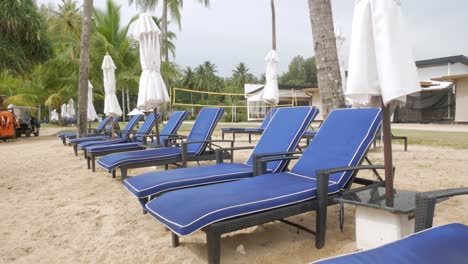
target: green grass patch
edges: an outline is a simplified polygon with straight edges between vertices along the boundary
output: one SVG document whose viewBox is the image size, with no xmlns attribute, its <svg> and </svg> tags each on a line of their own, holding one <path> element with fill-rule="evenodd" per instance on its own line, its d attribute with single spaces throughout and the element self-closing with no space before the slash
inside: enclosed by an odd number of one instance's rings
<svg viewBox="0 0 468 264">
<path fill-rule="evenodd" d="M 457 149 L 468 149 L 468 133 L 464 132 L 451 132 L 433 131 L 411 130 L 393 129 L 393 134 L 397 136 L 408 136 L 408 145 L 421 145 L 428 146 L 445 147 L 449 147 Z"/>
</svg>

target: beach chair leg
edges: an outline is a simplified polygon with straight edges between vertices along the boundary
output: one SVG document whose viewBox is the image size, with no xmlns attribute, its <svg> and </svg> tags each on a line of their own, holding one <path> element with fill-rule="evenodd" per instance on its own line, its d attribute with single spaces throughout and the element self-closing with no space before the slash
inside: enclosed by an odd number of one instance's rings
<svg viewBox="0 0 468 264">
<path fill-rule="evenodd" d="M 249 145 L 251 142 L 251 133 L 249 133 Z"/>
<path fill-rule="evenodd" d="M 86 158 L 86 154 L 87 154 L 85 149 L 83 150 L 84 154 L 84 158 Z"/>
<path fill-rule="evenodd" d="M 235 141 L 235 137 L 236 133 L 234 131 L 233 133 L 233 141 Z"/>
<path fill-rule="evenodd" d="M 407 149 L 407 137 L 404 137 L 404 150 L 406 153 Z"/>
<path fill-rule="evenodd" d="M 90 160 L 90 158 L 85 156 L 85 157 L 87 161 L 87 168 L 90 169 L 91 169 Z"/>
<path fill-rule="evenodd" d="M 92 172 L 95 172 L 95 157 L 94 156 L 91 158 L 92 162 Z"/>
<path fill-rule="evenodd" d="M 146 212 L 145 207 L 146 203 L 150 200 L 147 198 L 139 198 L 139 201 L 143 209 L 143 214 L 147 214 L 147 210 Z"/>
<path fill-rule="evenodd" d="M 66 137 L 62 137 L 62 141 L 63 145 L 67 146 L 66 145 Z"/>
<path fill-rule="evenodd" d="M 114 170 L 112 170 L 112 177 L 113 179 L 116 178 L 116 171 Z"/>
<path fill-rule="evenodd" d="M 224 137 L 224 132 L 222 132 L 222 140 L 224 140 L 225 136 Z"/>
<path fill-rule="evenodd" d="M 207 240 L 208 262 L 210 264 L 219 264 L 220 262 L 220 241 L 221 237 L 220 234 L 210 231 L 209 230 L 206 234 Z"/>
<path fill-rule="evenodd" d="M 172 247 L 178 247 L 179 245 L 179 239 L 178 235 L 173 232 L 171 232 L 172 236 Z"/>
<path fill-rule="evenodd" d="M 121 168 L 121 179 L 122 181 L 126 179 L 127 177 L 127 171 L 129 171 L 125 168 Z"/>
<path fill-rule="evenodd" d="M 75 155 L 76 156 L 78 156 L 78 149 L 76 148 L 78 148 L 77 144 L 74 144 L 73 147 Z"/>
</svg>

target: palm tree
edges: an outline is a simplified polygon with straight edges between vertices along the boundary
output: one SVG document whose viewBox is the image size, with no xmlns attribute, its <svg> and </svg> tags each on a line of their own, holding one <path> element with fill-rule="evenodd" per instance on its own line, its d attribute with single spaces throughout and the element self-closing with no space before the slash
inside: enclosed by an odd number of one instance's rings
<svg viewBox="0 0 468 264">
<path fill-rule="evenodd" d="M 237 83 L 239 88 L 242 89 L 246 83 L 251 81 L 255 78 L 254 77 L 250 72 L 249 74 L 249 69 L 244 62 L 240 62 L 233 71 L 233 77 L 232 75 L 233 80 Z"/>
<path fill-rule="evenodd" d="M 0 1 L 0 30 L 1 34 L 0 41 L 0 72 L 4 72 L 9 71 L 15 74 L 24 74 L 35 65 L 47 60 L 53 55 L 52 47 L 46 33 L 47 28 L 44 18 L 38 10 L 34 0 L 24 0 L 22 1 Z"/>
<path fill-rule="evenodd" d="M 89 69 L 90 60 L 89 55 L 91 40 L 92 19 L 93 7 L 93 0 L 84 0 L 83 8 L 82 23 L 81 43 L 80 56 L 80 60 L 78 100 L 78 110 L 77 114 L 78 118 L 78 137 L 86 136 L 87 132 L 87 105 L 88 97 L 87 95 L 88 91 Z"/>
<path fill-rule="evenodd" d="M 121 6 L 111 0 L 107 0 L 105 10 L 96 9 L 94 12 L 94 35 L 92 39 L 92 43 L 91 54 L 93 54 L 91 62 L 91 69 L 93 80 L 98 83 L 97 88 L 102 82 L 102 76 L 101 65 L 104 54 L 107 52 L 112 56 L 118 70 L 116 73 L 116 89 L 121 92 L 122 106 L 125 113 L 125 90 L 128 95 L 131 89 L 133 93 L 137 90 L 140 71 L 137 49 L 134 40 L 128 36 L 128 31 L 130 26 L 138 17 L 133 17 L 127 25 L 123 27 L 120 26 L 121 22 Z M 127 108 L 129 104 L 127 101 Z"/>
<path fill-rule="evenodd" d="M 167 43 L 168 36 L 168 12 L 169 12 L 172 20 L 175 21 L 179 28 L 180 31 L 181 27 L 181 21 L 182 19 L 181 14 L 181 10 L 183 7 L 184 0 L 163 0 L 162 21 L 162 27 L 161 27 L 163 43 Z M 159 0 L 129 0 L 130 4 L 134 2 L 139 5 L 144 9 L 148 9 L 153 8 L 158 4 Z M 168 47 L 163 44 L 162 53 L 166 61 L 168 61 L 168 51 L 169 51 Z M 202 4 L 206 7 L 209 7 L 210 0 L 196 0 Z"/>
<path fill-rule="evenodd" d="M 182 74 L 182 78 L 180 81 L 181 84 L 184 88 L 193 89 L 195 85 L 196 79 L 196 75 L 194 71 L 193 71 L 191 67 L 187 67 L 183 70 Z"/>
<path fill-rule="evenodd" d="M 342 82 L 337 52 L 332 13 L 331 1 L 327 0 L 308 0 L 309 10 L 312 28 L 312 32 L 314 41 L 313 45 L 315 52 L 316 60 L 318 84 L 322 100 L 323 117 L 326 118 L 331 110 L 335 108 L 345 108 L 345 100 L 342 88 Z"/>
</svg>

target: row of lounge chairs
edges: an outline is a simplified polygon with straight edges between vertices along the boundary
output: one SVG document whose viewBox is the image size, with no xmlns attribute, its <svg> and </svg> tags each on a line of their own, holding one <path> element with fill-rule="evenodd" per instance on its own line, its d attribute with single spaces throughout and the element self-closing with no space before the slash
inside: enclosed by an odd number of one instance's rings
<svg viewBox="0 0 468 264">
<path fill-rule="evenodd" d="M 234 147 L 232 140 L 212 140 L 211 136 L 223 112 L 223 108 L 204 108 L 198 116 L 190 133 L 186 138 L 172 134 L 165 138 L 163 146 L 157 146 L 153 149 L 130 151 L 106 155 L 97 160 L 98 164 L 115 175 L 115 170 L 120 169 L 124 185 L 138 200 L 144 211 L 168 228 L 172 233 L 172 246 L 178 246 L 180 236 L 186 236 L 199 230 L 205 231 L 207 239 L 208 263 L 220 263 L 220 240 L 222 234 L 274 221 L 280 221 L 295 226 L 299 226 L 284 219 L 299 214 L 312 211 L 316 211 L 316 231 L 308 230 L 315 235 L 315 247 L 322 248 L 325 243 L 327 207 L 336 203 L 335 198 L 355 184 L 366 186 L 372 185 L 383 186 L 383 181 L 357 178 L 358 171 L 366 169 L 383 169 L 383 166 L 362 165 L 368 150 L 375 138 L 381 122 L 381 109 L 341 109 L 332 111 L 308 147 L 303 153 L 294 151 L 310 124 L 318 113 L 317 109 L 312 107 L 279 108 L 271 117 L 255 147 Z M 166 170 L 150 172 L 128 178 L 127 170 L 131 168 L 152 166 L 165 164 Z M 245 163 L 233 163 L 234 150 L 253 148 L 252 154 Z M 85 151 L 89 166 L 91 158 L 94 167 L 94 159 L 89 156 L 93 148 L 109 148 L 120 144 L 98 145 L 80 147 Z M 216 160 L 216 165 L 186 168 L 187 161 Z M 169 164 L 179 164 L 181 168 L 167 171 Z M 230 143 L 230 147 L 222 148 L 214 143 Z M 293 167 L 289 168 L 290 160 L 297 160 Z M 228 158 L 232 163 L 223 163 Z M 171 122 L 173 115 L 163 131 Z"/>
</svg>

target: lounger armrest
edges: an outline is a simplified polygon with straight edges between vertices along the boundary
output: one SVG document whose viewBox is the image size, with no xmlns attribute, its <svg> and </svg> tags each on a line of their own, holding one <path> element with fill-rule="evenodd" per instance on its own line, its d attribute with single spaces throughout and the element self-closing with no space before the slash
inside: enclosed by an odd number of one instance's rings
<svg viewBox="0 0 468 264">
<path fill-rule="evenodd" d="M 384 165 L 361 165 L 363 166 L 358 166 L 342 167 L 334 168 L 323 170 L 319 170 L 316 172 L 317 176 L 322 175 L 320 174 L 325 174 L 329 175 L 334 173 L 350 171 L 357 171 L 367 169 L 372 169 L 370 170 L 379 169 L 385 169 Z"/>
<path fill-rule="evenodd" d="M 215 142 L 218 143 L 230 143 L 232 149 L 234 146 L 234 141 L 232 140 L 214 140 L 210 139 L 208 140 L 190 141 L 186 141 L 181 143 L 182 155 L 182 167 L 186 167 L 187 163 L 188 149 L 188 145 L 190 144 L 203 143 L 207 143 L 211 145 L 215 145 L 213 143 Z M 233 162 L 233 158 L 231 154 L 231 162 Z M 223 148 L 221 147 L 215 144 L 218 148 Z"/>
<path fill-rule="evenodd" d="M 416 194 L 415 224 L 415 232 L 418 232 L 428 228 L 432 227 L 435 207 L 436 201 L 443 198 L 447 198 L 459 195 L 464 195 L 468 194 L 468 188 L 456 188 L 452 189 L 449 189 L 433 191 L 425 192 Z"/>
<path fill-rule="evenodd" d="M 254 156 L 253 159 L 254 160 L 253 165 L 253 170 L 254 176 L 256 176 L 264 174 L 267 172 L 267 163 L 269 162 L 283 160 L 290 160 L 297 159 L 301 156 L 297 156 L 297 154 L 301 154 L 303 153 L 299 151 L 296 151 L 292 152 L 285 152 L 267 153 L 259 154 Z"/>
<path fill-rule="evenodd" d="M 231 151 L 231 160 L 233 160 L 233 155 L 235 150 L 240 150 L 253 149 L 256 147 L 254 146 L 244 146 L 240 147 L 236 147 L 224 148 L 219 148 L 215 150 L 216 162 L 217 164 L 222 163 L 223 163 L 224 159 L 224 153 Z"/>
</svg>

